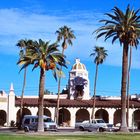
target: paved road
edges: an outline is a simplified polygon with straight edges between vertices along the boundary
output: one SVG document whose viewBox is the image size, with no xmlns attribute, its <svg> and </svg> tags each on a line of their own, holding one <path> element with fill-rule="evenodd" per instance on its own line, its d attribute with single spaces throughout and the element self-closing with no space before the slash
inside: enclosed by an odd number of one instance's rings
<svg viewBox="0 0 140 140">
<path fill-rule="evenodd" d="M 75 135 L 82 134 L 90 134 L 94 133 L 92 134 L 96 133 L 94 132 L 80 131 L 74 128 L 58 128 L 58 130 L 56 131 L 50 131 L 40 132 L 42 133 L 38 132 L 31 131 L 29 132 L 24 132 L 24 130 L 19 130 L 16 128 L 6 128 L 2 127 L 4 128 L 0 128 L 0 133 L 16 134 L 22 134 L 37 135 L 41 135 L 39 134 L 43 135 L 47 135 L 45 134 L 49 135 L 47 134 L 53 135 L 57 134 L 55 135 L 70 135 L 73 134 L 71 135 L 77 134 Z"/>
<path fill-rule="evenodd" d="M 17 129 L 18 128 L 10 127 L 0 127 L 0 132 L 7 132 L 7 131 L 11 132 L 9 131 L 13 132 L 18 131 L 22 131 Z M 77 130 L 75 128 L 65 127 L 67 128 L 61 127 L 60 128 L 59 127 L 57 131 L 62 132 L 60 131 L 66 132 L 64 131 L 68 132 L 66 131 L 72 131 L 70 132 L 75 131 Z"/>
<path fill-rule="evenodd" d="M 28 132 L 24 132 L 24 130 L 19 130 L 16 128 L 10 128 L 4 127 L 0 127 L 0 133 L 16 134 L 21 134 L 25 135 L 23 134 L 30 135 L 87 135 L 91 134 L 90 135 L 98 133 L 101 133 L 99 132 L 95 132 L 81 131 L 77 130 L 79 129 L 71 128 L 67 128 L 69 127 L 63 128 L 64 127 L 58 128 L 58 129 L 57 131 L 53 131 L 37 132 L 32 131 Z M 105 133 L 115 133 L 113 132 L 102 132 Z M 136 133 L 140 133 L 139 130 L 138 132 L 134 132 Z"/>
</svg>

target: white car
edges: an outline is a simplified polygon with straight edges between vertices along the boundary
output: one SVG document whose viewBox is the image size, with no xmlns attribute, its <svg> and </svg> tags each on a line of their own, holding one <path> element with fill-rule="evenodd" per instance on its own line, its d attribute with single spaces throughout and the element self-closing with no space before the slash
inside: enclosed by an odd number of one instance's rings
<svg viewBox="0 0 140 140">
<path fill-rule="evenodd" d="M 93 119 L 95 120 L 91 120 L 87 122 L 87 120 L 85 123 L 81 123 L 79 126 L 79 129 L 82 131 L 100 131 L 98 132 L 108 131 L 109 127 L 108 129 L 108 124 L 103 121 L 105 120 L 101 119 Z"/>
<path fill-rule="evenodd" d="M 80 128 L 78 127 L 84 124 L 89 122 L 89 120 L 85 120 L 81 122 L 76 122 L 75 124 L 75 128 L 78 129 Z"/>
<path fill-rule="evenodd" d="M 25 132 L 27 132 L 31 130 L 37 131 L 35 130 L 37 130 L 38 122 L 38 116 L 29 115 L 25 115 L 22 121 L 22 128 L 23 128 Z M 57 126 L 55 122 L 53 121 L 52 120 L 50 117 L 44 115 L 43 117 L 44 121 L 44 130 L 57 130 Z"/>
</svg>

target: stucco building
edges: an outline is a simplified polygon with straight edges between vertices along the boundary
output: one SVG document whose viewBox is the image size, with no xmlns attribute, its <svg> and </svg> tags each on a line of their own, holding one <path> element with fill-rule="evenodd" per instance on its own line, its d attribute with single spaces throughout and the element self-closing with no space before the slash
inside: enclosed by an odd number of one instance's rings
<svg viewBox="0 0 140 140">
<path fill-rule="evenodd" d="M 84 64 L 81 63 L 79 59 L 76 59 L 76 61 L 71 70 L 69 73 L 69 79 L 67 89 L 60 96 L 59 122 L 60 127 L 61 126 L 74 127 L 76 122 L 81 122 L 81 121 L 90 119 L 91 117 L 93 102 L 93 100 L 90 96 L 89 86 L 90 86 L 88 75 L 88 72 Z M 11 123 L 11 121 L 19 122 L 19 114 L 21 97 L 16 96 L 13 85 L 12 83 L 10 89 L 9 93 L 5 93 L 5 91 L 0 91 L 0 125 L 5 125 L 9 126 Z M 121 102 L 120 97 L 115 97 L 111 96 L 107 97 L 100 96 L 96 97 L 96 102 L 95 117 L 98 118 L 102 118 L 107 122 L 115 125 L 121 122 Z M 132 121 L 133 119 L 138 129 L 140 126 L 140 96 L 138 95 L 131 95 L 130 99 L 129 120 L 129 127 L 132 127 Z M 44 114 L 49 116 L 53 119 L 55 119 L 55 112 L 57 104 L 57 95 L 44 95 Z M 23 115 L 28 114 L 37 115 L 38 111 L 38 96 L 24 96 L 24 104 Z"/>
</svg>

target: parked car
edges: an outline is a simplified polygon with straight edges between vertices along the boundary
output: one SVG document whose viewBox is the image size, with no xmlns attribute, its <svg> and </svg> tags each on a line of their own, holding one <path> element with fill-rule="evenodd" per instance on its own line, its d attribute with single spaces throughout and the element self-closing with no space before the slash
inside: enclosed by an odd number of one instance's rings
<svg viewBox="0 0 140 140">
<path fill-rule="evenodd" d="M 27 132 L 31 130 L 37 131 L 35 130 L 37 130 L 38 122 L 38 116 L 29 115 L 25 115 L 22 121 L 22 128 L 23 128 L 25 132 Z M 49 117 L 44 115 L 43 117 L 44 121 L 44 130 L 55 130 L 56 131 L 57 130 L 57 126 L 55 122 Z"/>
<path fill-rule="evenodd" d="M 91 131 L 89 132 L 93 131 L 97 131 L 101 132 L 106 131 L 111 131 L 111 128 L 109 128 L 107 123 L 105 123 L 103 119 L 95 119 L 93 120 L 89 120 L 88 122 L 86 121 L 85 123 L 81 123 L 79 126 L 79 129 L 82 131 Z"/>
<path fill-rule="evenodd" d="M 84 124 L 84 123 L 88 123 L 89 121 L 90 120 L 85 120 L 81 122 L 76 122 L 75 124 L 75 128 L 78 129 L 80 128 L 78 127 Z"/>
<path fill-rule="evenodd" d="M 115 125 L 111 124 L 107 123 L 107 127 L 106 131 L 110 132 L 114 132 L 117 131 L 114 126 Z"/>
</svg>

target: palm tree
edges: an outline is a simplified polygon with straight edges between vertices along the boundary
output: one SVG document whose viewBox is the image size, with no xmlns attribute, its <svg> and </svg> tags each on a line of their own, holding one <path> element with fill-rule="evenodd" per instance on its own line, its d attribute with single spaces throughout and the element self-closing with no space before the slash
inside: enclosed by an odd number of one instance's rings
<svg viewBox="0 0 140 140">
<path fill-rule="evenodd" d="M 45 75 L 45 71 L 52 70 L 53 74 L 56 80 L 57 78 L 57 73 L 60 69 L 60 66 L 65 66 L 66 68 L 64 56 L 60 53 L 59 52 L 57 43 L 52 43 L 54 44 L 49 45 L 49 42 L 45 42 L 40 39 L 38 40 L 40 41 L 35 41 L 33 42 L 33 46 L 28 46 L 28 48 L 27 48 L 30 53 L 29 53 L 22 58 L 17 62 L 17 64 L 22 65 L 20 71 L 25 68 L 29 66 L 30 65 L 34 65 L 33 70 L 38 67 L 40 68 L 40 73 L 39 90 L 38 108 L 38 115 L 39 113 L 38 122 L 38 131 L 40 132 L 44 131 L 43 116 L 43 101 L 44 95 Z"/>
<path fill-rule="evenodd" d="M 138 36 L 140 29 L 140 16 L 137 15 L 139 11 L 139 10 L 136 11 L 132 9 L 132 11 L 129 6 L 129 4 L 125 12 L 121 11 L 119 8 L 115 7 L 111 10 L 115 13 L 114 14 L 106 13 L 106 14 L 108 17 L 108 19 L 103 20 L 99 21 L 104 23 L 104 26 L 102 26 L 95 31 L 97 35 L 96 36 L 97 39 L 104 35 L 105 37 L 105 41 L 110 38 L 113 37 L 112 42 L 112 44 L 118 39 L 120 43 L 123 47 L 122 64 L 122 72 L 121 91 L 121 111 L 122 109 L 121 118 L 121 124 L 120 131 L 128 131 L 126 121 L 126 89 L 127 79 L 128 61 L 128 54 L 129 46 L 137 46 L 139 42 L 138 39 L 139 39 Z"/>
<path fill-rule="evenodd" d="M 127 126 L 129 126 L 129 96 L 130 98 L 129 94 L 130 82 L 131 65 L 132 61 L 132 48 L 130 45 L 129 57 L 129 61 L 128 64 L 129 62 L 128 67 L 127 81 Z M 140 37 L 140 34 L 137 35 Z M 136 45 L 136 47 L 137 47 L 137 46 Z"/>
<path fill-rule="evenodd" d="M 130 72 L 131 68 L 132 56 L 132 47 L 130 47 L 129 58 L 128 70 L 127 79 L 127 125 L 129 128 L 129 94 L 130 80 Z"/>
<path fill-rule="evenodd" d="M 68 26 L 64 26 L 60 28 L 58 28 L 60 29 L 56 31 L 56 33 L 58 36 L 57 35 L 57 40 L 59 43 L 62 39 L 63 40 L 62 45 L 62 55 L 64 55 L 64 50 L 67 49 L 67 43 L 70 45 L 72 45 L 72 39 L 75 39 L 75 35 L 74 34 L 72 29 L 71 31 L 71 28 L 66 27 Z M 59 110 L 59 102 L 60 98 L 59 100 L 60 96 L 59 98 L 60 94 L 60 91 L 61 77 L 59 77 L 58 82 L 58 94 L 57 101 L 56 116 L 56 122 L 58 125 Z M 60 70 L 62 71 L 62 66 Z"/>
<path fill-rule="evenodd" d="M 16 45 L 20 48 L 20 52 L 19 56 L 20 54 L 20 59 L 24 57 L 22 56 L 25 56 L 28 52 L 27 48 L 26 50 L 27 46 L 33 45 L 32 44 L 32 40 L 30 40 L 24 39 L 26 40 L 22 39 L 21 40 L 20 39 Z M 24 71 L 24 75 L 23 84 L 21 96 L 20 107 L 20 116 L 19 114 L 20 117 L 19 124 L 18 128 L 19 127 L 20 130 L 21 126 L 21 122 L 23 117 L 22 113 L 23 107 L 23 99 L 24 93 L 26 82 L 26 76 L 27 68 L 25 68 Z"/>
<path fill-rule="evenodd" d="M 92 51 L 94 52 L 89 55 L 95 57 L 94 62 L 96 65 L 96 69 L 94 83 L 94 92 L 93 99 L 94 97 L 92 112 L 91 119 L 95 119 L 95 113 L 94 115 L 95 109 L 96 95 L 96 85 L 98 73 L 98 65 L 103 63 L 107 55 L 106 51 L 107 52 L 108 51 L 103 48 L 105 47 L 101 47 L 95 46 L 94 50 Z"/>
</svg>

